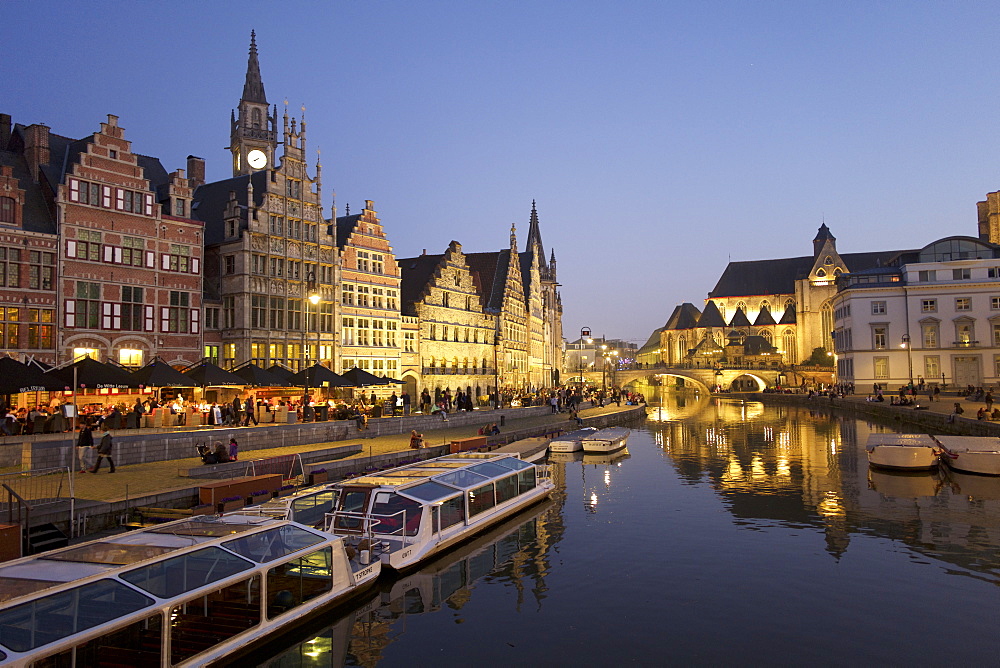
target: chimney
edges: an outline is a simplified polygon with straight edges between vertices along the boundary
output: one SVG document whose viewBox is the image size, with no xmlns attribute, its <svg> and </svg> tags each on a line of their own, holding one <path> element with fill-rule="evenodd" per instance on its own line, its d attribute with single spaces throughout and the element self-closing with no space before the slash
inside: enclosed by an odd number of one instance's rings
<svg viewBox="0 0 1000 668">
<path fill-rule="evenodd" d="M 205 183 L 205 159 L 191 155 L 190 154 L 187 158 L 187 171 L 189 184 L 193 191 Z"/>
<path fill-rule="evenodd" d="M 0 150 L 7 150 L 11 134 L 12 124 L 12 117 L 8 114 L 0 114 Z"/>
<path fill-rule="evenodd" d="M 41 165 L 48 164 L 50 159 L 49 146 L 49 127 L 42 124 L 34 124 L 25 128 L 25 145 L 24 154 L 32 179 L 37 182 L 39 178 L 39 169 Z"/>
<path fill-rule="evenodd" d="M 425 256 L 427 255 L 427 250 L 425 249 L 423 249 L 422 255 Z"/>
</svg>

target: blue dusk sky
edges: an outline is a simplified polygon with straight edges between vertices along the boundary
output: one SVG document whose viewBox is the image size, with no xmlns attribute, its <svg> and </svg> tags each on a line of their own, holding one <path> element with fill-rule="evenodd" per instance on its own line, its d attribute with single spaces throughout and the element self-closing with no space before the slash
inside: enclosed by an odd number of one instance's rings
<svg viewBox="0 0 1000 668">
<path fill-rule="evenodd" d="M 469 252 L 504 248 L 513 222 L 523 242 L 533 198 L 537 203 L 546 251 L 556 250 L 567 340 L 589 325 L 595 333 L 642 342 L 684 300 L 700 306 L 729 261 L 811 255 L 811 240 L 825 219 L 843 253 L 909 248 L 952 234 L 976 235 L 976 202 L 999 188 L 997 141 L 998 11 L 988 2 L 589 2 L 434 2 L 6 2 L 0 5 L 4 27 L 2 111 L 24 124 L 46 123 L 57 133 L 77 138 L 94 132 L 109 112 L 118 116 L 135 151 L 159 157 L 168 170 L 184 167 L 188 153 L 207 158 L 209 180 L 230 177 L 229 117 L 242 92 L 250 31 L 255 28 L 267 100 L 297 116 L 306 105 L 309 151 L 322 150 L 325 215 L 329 216 L 334 192 L 339 215 L 373 200 L 398 257 L 442 252 L 453 238 Z"/>
</svg>

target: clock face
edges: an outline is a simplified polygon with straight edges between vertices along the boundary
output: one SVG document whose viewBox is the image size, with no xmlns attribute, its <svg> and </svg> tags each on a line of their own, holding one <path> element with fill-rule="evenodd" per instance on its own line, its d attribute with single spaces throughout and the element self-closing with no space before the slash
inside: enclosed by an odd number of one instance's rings
<svg viewBox="0 0 1000 668">
<path fill-rule="evenodd" d="M 250 167 L 257 169 L 263 169 L 267 164 L 267 158 L 264 152 L 255 148 L 247 154 L 247 161 Z"/>
</svg>

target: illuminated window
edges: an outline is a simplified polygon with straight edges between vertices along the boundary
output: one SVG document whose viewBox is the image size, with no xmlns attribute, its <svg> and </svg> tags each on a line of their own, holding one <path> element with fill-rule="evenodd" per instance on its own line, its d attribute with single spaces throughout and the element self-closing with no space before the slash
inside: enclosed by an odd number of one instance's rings
<svg viewBox="0 0 1000 668">
<path fill-rule="evenodd" d="M 88 357 L 97 360 L 99 356 L 99 352 L 97 349 L 89 348 L 73 348 L 73 356 L 74 360 L 78 359 L 82 357 Z"/>
<path fill-rule="evenodd" d="M 125 366 L 140 367 L 143 363 L 143 351 L 135 349 L 119 349 L 119 364 Z"/>
</svg>

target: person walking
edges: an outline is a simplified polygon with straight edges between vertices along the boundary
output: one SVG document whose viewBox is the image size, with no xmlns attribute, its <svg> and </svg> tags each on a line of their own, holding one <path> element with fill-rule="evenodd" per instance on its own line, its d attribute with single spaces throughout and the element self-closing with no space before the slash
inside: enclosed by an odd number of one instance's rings
<svg viewBox="0 0 1000 668">
<path fill-rule="evenodd" d="M 411 400 L 410 396 L 404 388 L 401 395 L 402 407 L 402 412 L 403 416 L 409 416 L 411 408 Z"/>
<path fill-rule="evenodd" d="M 115 473 L 115 465 L 112 456 L 112 447 L 113 449 L 112 438 L 109 428 L 105 426 L 103 435 L 97 449 L 97 459 L 94 466 L 90 471 L 90 473 L 96 474 L 100 468 L 103 459 L 107 458 L 110 468 L 110 473 Z"/>
<path fill-rule="evenodd" d="M 389 398 L 389 402 L 388 411 L 390 417 L 395 417 L 398 398 L 394 390 Z"/>
<path fill-rule="evenodd" d="M 91 426 L 85 424 L 81 429 L 78 437 L 77 446 L 77 454 L 80 466 L 81 473 L 87 470 L 86 460 L 88 452 L 94 447 L 94 444 Z"/>
<path fill-rule="evenodd" d="M 429 413 L 431 402 L 430 394 L 427 388 L 425 387 L 422 392 L 420 398 L 420 408 L 421 412 L 426 414 Z"/>
<path fill-rule="evenodd" d="M 242 410 L 242 403 L 240 399 L 239 395 L 236 395 L 232 402 L 232 421 L 234 425 L 239 426 L 241 419 L 240 414 Z"/>
<path fill-rule="evenodd" d="M 256 408 L 254 400 L 252 396 L 249 394 L 245 402 L 245 412 L 246 414 L 243 426 L 248 427 L 252 419 L 255 426 L 259 424 L 258 420 L 256 417 Z"/>
</svg>

